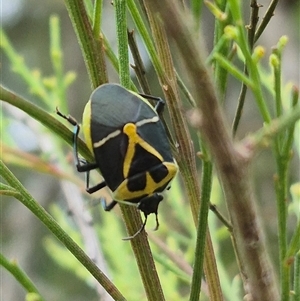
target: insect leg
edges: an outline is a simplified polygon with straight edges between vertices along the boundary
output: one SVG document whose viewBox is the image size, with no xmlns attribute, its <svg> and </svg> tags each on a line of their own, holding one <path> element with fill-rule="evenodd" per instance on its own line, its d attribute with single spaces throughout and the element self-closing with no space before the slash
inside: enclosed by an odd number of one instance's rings
<svg viewBox="0 0 300 301">
<path fill-rule="evenodd" d="M 101 202 L 102 206 L 105 211 L 109 211 L 113 209 L 118 202 L 114 200 L 112 201 L 108 204 L 107 204 L 105 199 L 103 198 L 102 197 Z"/>
<path fill-rule="evenodd" d="M 80 126 L 74 117 L 67 115 L 69 116 L 62 114 L 56 107 L 56 111 L 59 116 L 67 120 L 68 122 L 74 126 L 73 137 L 73 152 L 75 164 L 76 168 L 78 172 L 86 172 L 86 191 L 91 194 L 101 189 L 106 186 L 106 185 L 105 181 L 102 182 L 92 187 L 89 187 L 89 178 L 90 180 L 89 172 L 94 169 L 98 168 L 98 167 L 97 163 L 90 163 L 83 159 L 79 159 L 78 148 L 78 137 L 80 130 Z"/>
<path fill-rule="evenodd" d="M 155 109 L 156 112 L 160 115 L 163 111 L 165 105 L 165 101 L 162 98 L 150 95 L 142 94 L 138 94 L 147 99 L 150 99 L 156 101 L 157 103 L 154 109 Z"/>
</svg>

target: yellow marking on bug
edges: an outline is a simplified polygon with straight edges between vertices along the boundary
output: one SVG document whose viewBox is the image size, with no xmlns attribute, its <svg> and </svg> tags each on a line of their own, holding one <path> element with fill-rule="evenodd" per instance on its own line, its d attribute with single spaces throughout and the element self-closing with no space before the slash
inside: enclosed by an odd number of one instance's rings
<svg viewBox="0 0 300 301">
<path fill-rule="evenodd" d="M 159 117 L 158 116 L 154 116 L 154 117 L 148 119 L 144 119 L 137 122 L 136 121 L 136 126 L 139 127 L 145 124 L 150 123 L 154 123 L 159 121 Z"/>
<path fill-rule="evenodd" d="M 164 186 L 172 180 L 175 176 L 177 172 L 177 167 L 176 163 L 165 162 L 161 163 L 167 168 L 168 172 L 167 176 L 164 178 L 159 182 L 158 183 L 154 181 L 149 172 L 145 172 L 144 175 L 142 173 L 141 176 L 146 176 L 146 183 L 145 188 L 141 190 L 133 191 L 128 190 L 128 179 L 125 179 L 114 192 L 113 197 L 117 200 L 128 200 L 138 198 L 147 195 L 151 195 L 160 188 Z"/>
<path fill-rule="evenodd" d="M 116 137 L 121 134 L 121 130 L 117 130 L 113 132 L 108 135 L 104 138 L 93 144 L 94 148 L 97 148 L 102 146 L 103 145 L 109 140 L 115 137 Z"/>
<path fill-rule="evenodd" d="M 160 160 L 163 161 L 163 159 L 159 152 L 158 152 L 149 144 L 142 139 L 137 133 L 137 127 L 135 124 L 131 123 L 127 123 L 124 127 L 122 132 L 128 136 L 128 146 L 126 154 L 124 161 L 123 170 L 123 174 L 124 178 L 127 178 L 128 176 L 131 164 L 134 157 L 136 144 L 138 144 L 148 152 L 155 156 Z"/>
<path fill-rule="evenodd" d="M 82 127 L 86 143 L 91 152 L 93 152 L 92 142 L 91 135 L 91 126 L 90 128 L 91 122 L 91 100 L 90 102 L 89 100 L 84 109 L 82 123 Z"/>
</svg>

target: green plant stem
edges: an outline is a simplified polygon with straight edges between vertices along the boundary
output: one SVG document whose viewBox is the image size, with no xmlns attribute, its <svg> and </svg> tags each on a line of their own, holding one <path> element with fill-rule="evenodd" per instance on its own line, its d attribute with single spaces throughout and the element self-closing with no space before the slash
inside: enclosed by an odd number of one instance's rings
<svg viewBox="0 0 300 301">
<path fill-rule="evenodd" d="M 233 234 L 236 240 L 237 249 L 239 256 L 243 261 L 243 266 L 247 276 L 247 289 L 253 300 L 266 300 L 279 301 L 278 287 L 274 275 L 273 267 L 269 259 L 259 219 L 256 210 L 255 204 L 257 203 L 250 182 L 248 164 L 235 149 L 233 142 L 228 132 L 222 115 L 218 103 L 213 85 L 203 62 L 199 48 L 199 42 L 194 40 L 185 20 L 183 20 L 177 9 L 176 5 L 166 0 L 152 0 L 156 9 L 160 13 L 168 34 L 173 40 L 178 49 L 187 71 L 189 81 L 199 110 L 194 112 L 196 114 L 194 125 L 201 133 L 210 151 L 216 165 L 220 180 L 222 184 L 233 228 Z M 264 117 L 268 119 L 269 115 L 266 112 Z M 196 92 L 201 90 L 201 94 Z"/>
<path fill-rule="evenodd" d="M 228 38 L 223 34 L 218 40 L 214 46 L 213 50 L 211 52 L 207 57 L 205 61 L 206 65 L 209 65 L 213 63 L 214 59 L 215 52 L 216 53 L 222 52 L 221 51 L 221 50 L 224 46 L 226 42 L 227 44 Z"/>
<path fill-rule="evenodd" d="M 125 298 L 99 268 L 95 264 L 84 252 L 68 235 L 58 224 L 49 213 L 47 213 L 43 207 L 39 205 L 27 191 L 23 186 L 18 180 L 4 164 L 0 159 L 0 172 L 2 177 L 7 181 L 10 186 L 18 192 L 16 198 L 34 214 L 67 248 L 82 264 L 94 277 L 115 300 L 120 300 L 125 301 Z"/>
<path fill-rule="evenodd" d="M 67 9 L 79 42 L 83 55 L 93 89 L 104 83 L 108 81 L 107 77 L 104 57 L 104 53 L 100 38 L 95 38 L 93 30 L 90 21 L 89 17 L 86 11 L 85 6 L 82 0 L 65 0 L 65 4 Z"/>
<path fill-rule="evenodd" d="M 295 256 L 294 273 L 294 300 L 292 301 L 300 301 L 300 248 L 299 250 Z"/>
<path fill-rule="evenodd" d="M 7 260 L 4 255 L 0 253 L 0 265 L 2 266 L 13 275 L 13 276 L 24 288 L 28 293 L 35 293 L 37 298 L 36 301 L 42 301 L 44 300 L 38 290 L 25 272 L 18 266 L 16 261 L 12 260 L 12 261 Z"/>
<path fill-rule="evenodd" d="M 253 82 L 253 86 L 251 88 L 255 97 L 256 102 L 262 116 L 264 122 L 268 123 L 272 120 L 262 92 L 261 82 L 257 66 L 257 62 L 254 61 L 251 55 L 251 49 L 247 40 L 241 12 L 241 2 L 236 0 L 229 0 L 229 2 L 231 9 L 232 16 L 235 22 L 238 33 L 236 40 L 245 58 L 245 62 L 247 69 L 249 73 L 250 80 Z"/>
<path fill-rule="evenodd" d="M 117 72 L 118 74 L 119 72 L 119 62 L 117 57 L 113 51 L 113 50 L 108 40 L 104 34 L 103 32 L 101 35 L 104 47 L 105 52 L 113 67 Z M 130 90 L 138 92 L 137 91 L 137 89 L 132 80 L 131 83 Z"/>
<path fill-rule="evenodd" d="M 200 201 L 201 198 L 195 159 L 195 154 L 187 124 L 186 117 L 182 114 L 181 105 L 177 84 L 177 80 L 174 66 L 166 32 L 160 19 L 156 13 L 156 5 L 150 1 L 143 1 L 145 6 L 156 48 L 158 56 L 158 62 L 160 62 L 162 67 L 162 73 L 159 72 L 160 68 L 156 69 L 168 106 L 173 127 L 178 145 L 177 151 L 175 154 L 178 165 L 187 190 L 190 204 L 195 225 L 198 224 Z M 222 296 L 215 260 L 209 229 L 207 229 L 204 268 L 210 294 L 217 300 L 222 300 Z"/>
<path fill-rule="evenodd" d="M 289 301 L 290 272 L 290 266 L 285 265 L 285 260 L 287 249 L 287 166 L 284 164 L 282 164 L 280 156 L 277 156 L 277 174 L 275 178 L 276 197 L 278 220 L 278 226 L 279 248 L 280 270 L 281 299 L 283 301 Z"/>
<path fill-rule="evenodd" d="M 224 11 L 225 11 L 227 6 L 226 20 L 220 20 L 220 18 L 215 18 L 214 42 L 214 45 L 219 46 L 219 41 L 224 39 L 224 29 L 229 22 L 229 18 L 227 1 L 219 1 L 218 9 L 225 15 Z M 213 65 L 214 67 L 214 75 L 215 83 L 221 97 L 224 98 L 226 93 L 227 82 L 228 74 L 228 70 L 218 63 L 216 60 Z M 229 42 L 226 38 L 222 44 L 222 46 L 218 49 L 217 53 L 224 57 L 228 57 L 229 51 Z M 210 3 L 212 2 L 207 2 Z"/>
<path fill-rule="evenodd" d="M 157 300 L 161 301 L 165 300 L 160 282 L 157 273 L 155 265 L 147 237 L 146 231 L 144 231 L 136 237 L 134 239 L 130 240 L 131 246 L 135 256 L 140 274 L 147 296 L 147 300 L 155 301 Z M 121 209 L 129 235 L 136 233 L 138 229 L 140 229 L 142 222 L 140 214 L 136 209 L 129 206 L 124 205 L 120 204 Z"/>
<path fill-rule="evenodd" d="M 145 231 L 138 236 L 130 241 L 136 259 L 148 300 L 153 301 L 164 300 L 164 297 L 161 285 L 157 274 L 155 265 L 147 237 Z M 128 43 L 126 11 L 126 0 L 116 0 L 115 2 L 116 13 L 117 31 L 119 62 L 119 69 L 120 83 L 126 88 L 130 88 L 131 81 L 130 80 L 129 64 Z M 134 235 L 141 226 L 142 222 L 138 210 L 135 208 L 121 204 L 120 206 L 129 235 Z"/>
<path fill-rule="evenodd" d="M 284 262 L 284 263 L 286 266 L 291 259 L 300 249 L 300 222 L 298 222 L 298 224 L 295 230 L 292 238 L 289 244 L 288 251 L 287 249 L 286 256 Z"/>
<path fill-rule="evenodd" d="M 212 179 L 212 163 L 209 161 L 203 161 L 202 171 L 201 196 L 199 219 L 198 220 L 197 235 L 195 253 L 195 260 L 194 264 L 192 281 L 191 286 L 190 301 L 194 301 L 199 300 L 200 296 L 202 275 L 203 263 L 205 256 L 205 245 L 207 229 L 208 215 L 210 204 L 210 199 Z M 209 296 L 214 300 L 213 296 Z"/>
<path fill-rule="evenodd" d="M 274 83 L 275 100 L 276 106 L 276 116 L 278 117 L 282 115 L 283 110 L 282 106 L 281 91 L 281 56 L 279 52 L 275 49 L 274 48 L 273 53 L 277 56 L 278 60 L 278 65 L 274 66 L 273 65 Z"/>
<path fill-rule="evenodd" d="M 274 178 L 275 178 L 276 203 L 277 205 L 278 227 L 279 249 L 280 271 L 281 298 L 282 301 L 289 301 L 290 274 L 290 266 L 285 265 L 284 261 L 286 256 L 287 248 L 287 205 L 288 175 L 288 165 L 289 161 L 285 154 L 281 154 L 279 149 L 274 145 L 274 151 L 276 159 L 277 168 L 277 172 Z M 278 144 L 279 135 L 276 139 Z"/>
<path fill-rule="evenodd" d="M 117 35 L 118 45 L 119 67 L 119 72 L 120 82 L 123 87 L 130 89 L 130 77 L 129 66 L 128 43 L 127 29 L 126 8 L 126 0 L 115 0 L 116 21 Z"/>
<path fill-rule="evenodd" d="M 100 35 L 101 31 L 101 27 L 102 13 L 103 0 L 96 0 L 94 5 L 93 16 L 93 29 L 94 37 L 97 39 Z"/>
<path fill-rule="evenodd" d="M 273 149 L 275 155 L 277 167 L 277 173 L 275 176 L 275 184 L 276 198 L 278 221 L 279 252 L 280 268 L 281 301 L 289 301 L 289 293 L 291 281 L 290 274 L 291 264 L 286 264 L 287 250 L 288 246 L 287 239 L 287 225 L 288 205 L 287 201 L 288 197 L 288 188 L 289 184 L 288 177 L 289 163 L 290 163 L 294 129 L 294 124 L 284 132 L 277 135 Z M 279 65 L 276 64 L 274 71 L 274 86 L 276 102 L 277 114 L 280 117 L 282 114 L 281 88 L 277 86 L 281 86 L 280 73 L 280 58 L 278 61 Z M 292 105 L 294 110 L 297 102 L 293 99 Z"/>
<path fill-rule="evenodd" d="M 252 88 L 254 88 L 254 82 L 249 79 L 246 74 L 242 73 L 237 67 L 233 66 L 231 62 L 224 57 L 218 53 L 215 53 L 214 55 L 214 59 L 216 59 L 220 65 L 224 68 L 235 77 L 243 83 L 248 86 Z"/>
</svg>

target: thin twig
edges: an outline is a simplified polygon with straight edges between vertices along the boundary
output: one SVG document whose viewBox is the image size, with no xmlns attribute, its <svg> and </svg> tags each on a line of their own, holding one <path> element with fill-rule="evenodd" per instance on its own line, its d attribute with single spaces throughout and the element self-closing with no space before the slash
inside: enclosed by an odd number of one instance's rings
<svg viewBox="0 0 300 301">
<path fill-rule="evenodd" d="M 248 29 L 248 41 L 250 49 L 253 49 L 254 43 L 254 39 L 256 27 L 259 19 L 258 14 L 260 6 L 258 5 L 256 0 L 252 0 L 251 2 L 251 6 L 250 23 L 247 27 Z M 241 89 L 238 99 L 238 104 L 233 122 L 232 128 L 232 132 L 233 136 L 235 136 L 237 131 L 238 126 L 241 118 L 244 106 L 246 94 L 247 92 L 247 86 L 243 82 Z M 246 65 L 244 65 L 244 74 L 248 76 L 248 71 Z"/>
<path fill-rule="evenodd" d="M 151 92 L 149 84 L 145 75 L 146 73 L 145 67 L 142 60 L 141 56 L 134 37 L 134 31 L 129 31 L 128 29 L 128 41 L 132 56 L 133 56 L 134 63 L 135 64 L 130 66 L 134 69 L 137 78 L 144 94 L 151 95 Z"/>
<path fill-rule="evenodd" d="M 263 17 L 262 21 L 257 29 L 255 33 L 254 40 L 254 42 L 256 42 L 263 32 L 270 21 L 270 19 L 274 16 L 274 12 L 276 7 L 278 3 L 278 0 L 272 0 L 266 12 L 264 17 Z"/>
</svg>

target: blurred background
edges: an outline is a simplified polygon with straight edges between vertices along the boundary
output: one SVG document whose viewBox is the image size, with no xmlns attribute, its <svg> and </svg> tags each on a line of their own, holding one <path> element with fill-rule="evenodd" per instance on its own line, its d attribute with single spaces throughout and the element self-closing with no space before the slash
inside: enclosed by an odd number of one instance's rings
<svg viewBox="0 0 300 301">
<path fill-rule="evenodd" d="M 49 53 L 49 17 L 54 14 L 59 17 L 61 26 L 61 37 L 64 56 L 64 70 L 77 73 L 75 81 L 68 90 L 67 98 L 70 102 L 69 113 L 81 121 L 81 114 L 92 90 L 78 43 L 65 7 L 63 1 L 49 0 L 40 1 L 36 0 L 1 0 L 1 26 L 16 50 L 30 68 L 38 70 L 44 76 L 52 76 L 53 69 Z M 0 234 L 1 252 L 10 259 L 15 259 L 34 281 L 47 300 L 69 300 L 71 295 L 73 300 L 99 300 L 92 285 L 85 283 L 72 273 L 62 268 L 50 258 L 45 248 L 45 239 L 49 236 L 49 232 L 32 214 L 28 209 L 15 200 L 2 196 L 0 203 L 0 217 L 1 229 Z M 257 43 L 266 47 L 265 63 L 268 67 L 268 57 L 271 53 L 271 49 L 282 35 L 288 35 L 289 41 L 284 52 L 283 63 L 283 79 L 284 83 L 293 82 L 299 86 L 300 48 L 300 21 L 299 0 L 281 1 L 271 22 Z M 1 140 L 15 146 L 15 149 L 33 154 L 46 160 L 51 159 L 51 154 L 56 150 L 49 144 L 47 130 L 34 131 L 37 123 L 16 109 L 1 103 L 2 118 L 6 121 L 2 125 Z M 273 181 L 275 166 L 269 150 L 264 150 L 259 155 L 253 166 L 253 180 L 258 196 L 260 210 L 268 236 L 269 241 L 276 241 L 277 231 L 276 208 Z M 68 209 L 60 181 L 57 177 L 20 167 L 15 164 L 9 164 L 8 158 L 3 157 L 17 177 L 43 207 L 49 209 L 54 202 L 67 213 Z M 25 83 L 11 68 L 8 58 L 1 49 L 1 83 L 9 89 L 31 101 L 41 105 L 36 96 L 29 92 Z M 4 301 L 13 301 L 24 300 L 24 291 L 5 269 L 0 268 L 0 298 Z M 248 95 L 240 128 L 238 132 L 238 138 L 242 138 L 248 133 L 261 127 L 261 119 L 256 106 Z M 116 50 L 114 10 L 109 1 L 104 1 L 105 9 L 102 29 Z M 230 124 L 233 118 L 240 86 L 235 80 L 231 80 L 224 105 L 227 119 Z M 203 15 L 202 30 L 209 53 L 213 40 L 213 16 L 204 8 Z M 151 82 L 152 67 L 142 46 L 140 44 L 149 80 L 154 95 L 162 95 L 156 80 Z M 299 161 L 293 161 L 293 167 L 290 176 L 291 183 L 299 181 Z M 112 67 L 108 64 L 110 82 L 118 82 L 118 77 Z M 260 18 L 262 17 L 270 1 L 261 0 Z M 270 253 L 276 262 L 277 250 L 271 247 Z M 245 16 L 249 16 L 249 8 L 245 3 Z M 76 173 L 71 168 L 68 173 Z M 53 115 L 56 110 L 53 105 Z M 289 227 L 293 227 L 292 220 Z"/>
</svg>

